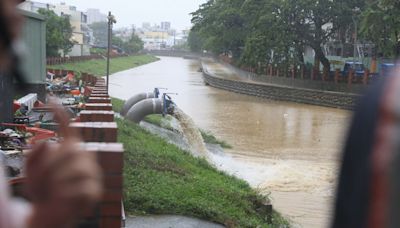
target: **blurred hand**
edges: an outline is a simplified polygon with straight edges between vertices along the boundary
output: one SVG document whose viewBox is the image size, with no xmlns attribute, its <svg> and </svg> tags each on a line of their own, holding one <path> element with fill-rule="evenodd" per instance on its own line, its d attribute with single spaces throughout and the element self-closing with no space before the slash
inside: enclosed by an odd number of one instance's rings
<svg viewBox="0 0 400 228">
<path fill-rule="evenodd" d="M 102 191 L 101 176 L 101 172 L 96 162 L 94 154 L 85 152 L 80 150 L 78 145 L 79 141 L 75 132 L 68 128 L 69 118 L 65 111 L 60 108 L 55 108 L 55 116 L 56 120 L 60 125 L 60 134 L 64 137 L 64 141 L 58 145 L 49 145 L 45 143 L 36 146 L 28 157 L 26 168 L 28 190 L 33 203 L 33 214 L 30 221 L 30 227 L 39 227 L 43 228 L 50 227 L 68 227 L 73 225 L 73 223 L 83 211 L 90 209 L 96 201 L 100 199 Z"/>
<path fill-rule="evenodd" d="M 7 35 L 1 33 L 0 40 L 0 66 L 5 68 L 9 67 L 10 62 L 8 54 L 9 45 L 16 41 L 20 34 L 23 23 L 23 17 L 20 12 L 16 10 L 17 5 L 22 2 L 19 0 L 0 0 L 0 14 L 1 26 L 3 26 L 4 31 Z"/>
</svg>

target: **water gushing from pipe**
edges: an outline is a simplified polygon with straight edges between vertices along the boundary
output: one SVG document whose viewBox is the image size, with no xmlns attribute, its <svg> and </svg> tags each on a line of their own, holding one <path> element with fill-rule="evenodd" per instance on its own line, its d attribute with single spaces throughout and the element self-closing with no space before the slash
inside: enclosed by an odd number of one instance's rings
<svg viewBox="0 0 400 228">
<path fill-rule="evenodd" d="M 174 112 L 173 115 L 179 122 L 182 132 L 181 132 L 184 136 L 186 139 L 191 151 L 193 155 L 197 157 L 201 157 L 206 159 L 209 160 L 208 150 L 207 149 L 205 145 L 201 134 L 191 117 L 186 114 L 180 109 L 176 107 Z"/>
</svg>

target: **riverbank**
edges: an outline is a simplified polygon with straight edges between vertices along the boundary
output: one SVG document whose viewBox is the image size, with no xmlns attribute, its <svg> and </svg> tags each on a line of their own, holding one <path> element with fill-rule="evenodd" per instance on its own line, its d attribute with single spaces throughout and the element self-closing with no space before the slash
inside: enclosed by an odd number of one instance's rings
<svg viewBox="0 0 400 228">
<path fill-rule="evenodd" d="M 195 217 L 223 224 L 228 227 L 278 227 L 289 223 L 274 211 L 271 217 L 272 224 L 268 224 L 265 210 L 262 205 L 270 200 L 266 197 L 256 192 L 244 181 L 220 171 L 208 164 L 206 160 L 194 157 L 187 152 L 180 149 L 174 145 L 168 143 L 161 138 L 146 131 L 138 125 L 122 119 L 118 119 L 119 135 L 119 141 L 125 145 L 125 169 L 124 173 L 125 203 L 126 210 L 132 214 L 175 214 Z M 117 112 L 120 101 L 113 99 Z"/>
<path fill-rule="evenodd" d="M 106 75 L 106 66 L 107 62 L 106 59 L 97 59 L 95 60 L 91 60 L 73 63 L 64 64 L 58 65 L 52 65 L 47 67 L 50 69 L 54 69 L 71 70 L 77 72 L 86 72 L 86 73 L 98 76 L 102 76 Z M 136 55 L 132 56 L 114 58 L 110 59 L 110 74 L 133 68 L 153 62 L 159 60 L 158 58 L 152 55 Z"/>
<path fill-rule="evenodd" d="M 232 149 L 232 146 L 226 142 L 222 140 L 216 138 L 211 132 L 201 129 L 199 129 L 199 130 L 204 141 L 204 143 L 213 144 L 218 145 L 225 149 Z M 164 121 L 165 118 L 158 114 L 154 114 L 146 117 L 144 120 L 145 121 L 152 124 L 163 128 L 169 130 L 174 131 L 177 130 L 173 128 L 169 122 L 168 116 L 166 117 L 167 121 Z M 119 104 L 119 101 L 115 102 Z"/>
<path fill-rule="evenodd" d="M 294 84 L 293 80 L 288 85 L 277 84 L 272 82 L 267 82 L 261 81 L 259 77 L 256 81 L 252 75 L 246 75 L 242 72 L 224 64 L 209 60 L 202 62 L 203 77 L 206 84 L 218 88 L 238 93 L 265 98 L 274 100 L 285 101 L 330 107 L 343 109 L 352 110 L 355 106 L 361 95 L 359 94 L 344 92 L 337 92 L 314 89 L 303 88 Z"/>
</svg>

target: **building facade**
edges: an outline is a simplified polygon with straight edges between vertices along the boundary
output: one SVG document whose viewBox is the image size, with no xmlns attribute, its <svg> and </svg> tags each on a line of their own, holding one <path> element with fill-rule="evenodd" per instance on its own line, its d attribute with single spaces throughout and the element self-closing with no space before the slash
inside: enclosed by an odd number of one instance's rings
<svg viewBox="0 0 400 228">
<path fill-rule="evenodd" d="M 86 13 L 80 11 L 74 6 L 67 5 L 66 3 L 52 4 L 47 4 L 38 2 L 30 1 L 26 1 L 19 6 L 19 8 L 27 11 L 36 12 L 40 9 L 45 9 L 54 11 L 58 16 L 68 16 L 73 30 L 73 33 L 71 39 L 75 44 L 72 49 L 69 53 L 61 53 L 62 55 L 71 56 L 79 56 L 90 55 L 90 46 L 93 42 L 93 34 L 88 26 L 88 17 Z"/>
<path fill-rule="evenodd" d="M 98 22 L 107 22 L 107 15 L 99 11 L 101 10 L 98 9 L 89 9 L 86 11 L 87 19 L 87 24 L 89 25 Z"/>
<path fill-rule="evenodd" d="M 92 41 L 92 37 L 90 37 L 90 29 L 87 23 L 87 17 L 86 13 L 77 10 L 75 6 L 66 5 L 64 2 L 59 4 L 50 5 L 50 9 L 54 11 L 57 15 L 62 16 L 68 16 L 73 30 L 71 39 L 75 42 L 75 44 L 70 52 L 65 54 L 69 56 L 81 56 L 90 55 L 90 42 Z"/>
<path fill-rule="evenodd" d="M 169 22 L 161 22 L 161 30 L 165 31 L 169 31 L 171 28 L 171 23 Z"/>
</svg>

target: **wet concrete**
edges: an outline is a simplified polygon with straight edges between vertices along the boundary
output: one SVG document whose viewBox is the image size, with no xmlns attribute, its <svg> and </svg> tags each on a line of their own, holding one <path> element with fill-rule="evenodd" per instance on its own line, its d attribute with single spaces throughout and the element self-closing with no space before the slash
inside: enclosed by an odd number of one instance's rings
<svg viewBox="0 0 400 228">
<path fill-rule="evenodd" d="M 196 124 L 201 128 L 212 132 L 216 137 L 224 140 L 234 147 L 230 150 L 225 150 L 225 154 L 217 153 L 211 153 L 211 158 L 217 167 L 246 180 L 254 187 L 265 193 L 271 192 L 274 207 L 302 227 L 327 227 L 331 215 L 330 211 L 333 199 L 340 153 L 351 113 L 343 110 L 286 102 L 278 102 L 234 93 L 205 86 L 202 78 L 202 74 L 198 72 L 199 66 L 197 61 L 174 58 L 162 57 L 160 61 L 116 74 L 111 77 L 110 94 L 115 97 L 126 99 L 136 93 L 152 91 L 154 87 L 167 87 L 169 92 L 178 92 L 179 96 L 173 96 L 175 102 L 185 113 L 191 116 Z M 226 69 L 214 69 L 221 74 L 226 74 Z"/>
<path fill-rule="evenodd" d="M 161 215 L 157 216 L 142 216 L 130 217 L 127 219 L 126 226 L 128 228 L 223 228 L 224 226 L 217 224 L 198 219 L 183 216 L 165 215 Z"/>
</svg>

